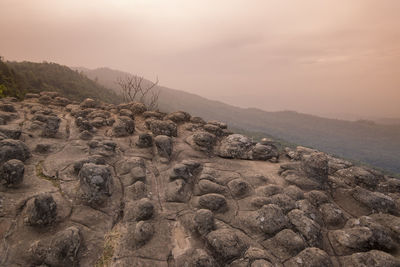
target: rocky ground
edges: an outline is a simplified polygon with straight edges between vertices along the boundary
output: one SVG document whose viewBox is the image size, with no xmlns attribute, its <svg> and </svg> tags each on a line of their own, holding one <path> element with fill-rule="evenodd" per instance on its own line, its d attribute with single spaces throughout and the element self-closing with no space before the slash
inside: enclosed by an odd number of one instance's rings
<svg viewBox="0 0 400 267">
<path fill-rule="evenodd" d="M 354 166 L 349 162 L 303 147 L 279 153 L 271 139 L 256 143 L 246 137 L 231 133 L 224 123 L 213 121 L 208 122 L 183 112 L 165 114 L 146 110 L 143 105 L 136 103 L 113 106 L 88 99 L 80 103 L 74 103 L 51 92 L 45 92 L 40 95 L 28 94 L 26 100 L 18 102 L 13 99 L 3 99 L 0 103 L 0 169 L 2 184 L 0 188 L 0 266 L 286 266 L 400 266 L 400 180 L 386 176 L 374 170 Z"/>
</svg>

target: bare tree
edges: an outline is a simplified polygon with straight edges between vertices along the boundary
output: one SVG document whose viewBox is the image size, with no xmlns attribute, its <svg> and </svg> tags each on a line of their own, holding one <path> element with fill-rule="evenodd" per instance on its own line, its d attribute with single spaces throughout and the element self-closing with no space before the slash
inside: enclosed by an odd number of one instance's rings
<svg viewBox="0 0 400 267">
<path fill-rule="evenodd" d="M 142 103 L 150 110 L 154 110 L 158 108 L 158 101 L 160 93 L 160 90 L 156 90 L 156 85 L 157 87 L 159 81 L 157 77 L 156 82 L 147 82 L 144 78 L 140 76 L 127 75 L 124 77 L 119 77 L 117 80 L 117 84 L 120 86 L 124 100 L 124 102 L 138 102 Z"/>
</svg>

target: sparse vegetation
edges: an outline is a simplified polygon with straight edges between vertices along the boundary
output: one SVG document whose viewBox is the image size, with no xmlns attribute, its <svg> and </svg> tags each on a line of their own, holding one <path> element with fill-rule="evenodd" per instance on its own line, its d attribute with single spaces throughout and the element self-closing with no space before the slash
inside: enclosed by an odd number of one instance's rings
<svg viewBox="0 0 400 267">
<path fill-rule="evenodd" d="M 54 179 L 45 175 L 43 172 L 43 161 L 39 161 L 41 162 L 38 162 L 35 168 L 36 170 L 36 175 L 37 177 L 48 181 L 51 182 L 52 185 L 58 189 L 61 194 L 63 194 L 62 189 L 61 191 L 60 183 L 58 179 Z"/>
<path fill-rule="evenodd" d="M 117 84 L 120 86 L 123 98 L 125 102 L 139 102 L 143 104 L 150 110 L 154 110 L 158 108 L 158 102 L 160 91 L 156 87 L 158 84 L 158 77 L 156 82 L 150 82 L 146 80 L 141 76 L 129 75 L 125 75 L 127 76 L 117 78 Z"/>
<path fill-rule="evenodd" d="M 105 267 L 109 266 L 112 259 L 113 253 L 114 255 L 114 250 L 120 237 L 120 233 L 115 230 L 113 230 L 106 234 L 104 241 L 103 250 L 103 251 L 100 257 L 96 263 L 95 267 Z"/>
</svg>

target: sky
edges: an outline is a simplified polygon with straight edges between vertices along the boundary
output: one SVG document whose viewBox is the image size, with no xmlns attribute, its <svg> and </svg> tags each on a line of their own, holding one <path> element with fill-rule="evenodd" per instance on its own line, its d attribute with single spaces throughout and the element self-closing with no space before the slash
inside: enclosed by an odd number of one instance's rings
<svg viewBox="0 0 400 267">
<path fill-rule="evenodd" d="M 197 94 L 208 98 L 243 107 L 256 107 L 269 111 L 288 110 L 340 118 L 400 117 L 400 1 L 394 0 L 204 0 L 66 0 L 0 0 L 0 55 L 9 60 L 49 61 L 71 66 L 81 66 L 91 68 L 108 67 L 141 75 L 149 79 L 159 78 L 161 85 Z"/>
</svg>

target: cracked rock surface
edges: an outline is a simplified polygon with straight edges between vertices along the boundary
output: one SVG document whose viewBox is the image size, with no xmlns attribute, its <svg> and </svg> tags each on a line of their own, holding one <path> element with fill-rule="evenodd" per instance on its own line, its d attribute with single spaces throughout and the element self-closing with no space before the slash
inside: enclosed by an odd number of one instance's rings
<svg viewBox="0 0 400 267">
<path fill-rule="evenodd" d="M 247 266 L 400 266 L 400 181 L 371 169 L 361 167 L 312 149 L 301 147 L 279 151 L 273 141 L 256 142 L 245 136 L 231 133 L 225 123 L 214 121 L 207 122 L 182 111 L 167 114 L 147 110 L 141 103 L 111 105 L 88 99 L 78 104 L 51 92 L 31 96 L 22 102 L 12 102 L 6 99 L 0 100 L 1 117 L 0 148 L 0 266 Z"/>
</svg>

